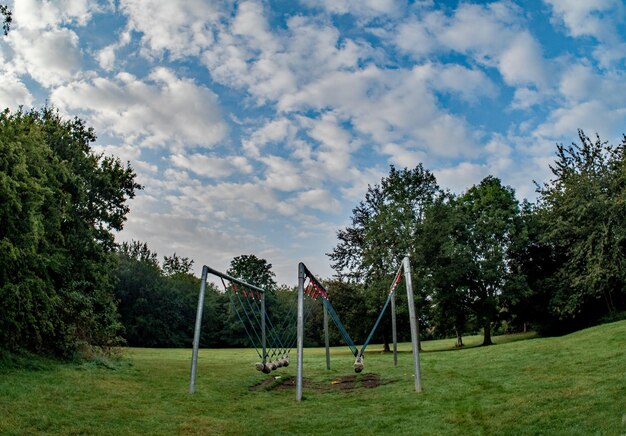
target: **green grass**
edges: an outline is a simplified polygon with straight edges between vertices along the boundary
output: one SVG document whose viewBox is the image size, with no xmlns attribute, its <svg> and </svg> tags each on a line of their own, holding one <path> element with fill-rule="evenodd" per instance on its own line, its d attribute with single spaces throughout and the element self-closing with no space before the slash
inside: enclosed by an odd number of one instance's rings
<svg viewBox="0 0 626 436">
<path fill-rule="evenodd" d="M 187 394 L 191 350 L 127 349 L 122 360 L 67 364 L 43 360 L 30 364 L 26 370 L 0 360 L 0 434 L 313 434 L 337 433 L 350 434 L 505 434 L 626 435 L 626 321 L 621 321 L 558 338 L 529 339 L 529 334 L 494 338 L 494 347 L 477 347 L 479 337 L 464 338 L 469 347 L 453 351 L 453 340 L 424 342 L 421 360 L 423 393 L 414 393 L 410 344 L 401 344 L 398 368 L 393 368 L 391 355 L 379 352 L 380 346 L 371 345 L 366 354 L 364 372 L 356 378 L 354 389 L 340 390 L 331 382 L 352 374 L 353 359 L 346 348 L 332 348 L 331 371 L 325 370 L 324 349 L 305 349 L 304 367 L 305 373 L 304 401 L 297 404 L 293 388 L 253 389 L 258 383 L 278 375 L 286 379 L 295 376 L 295 359 L 290 367 L 265 375 L 254 370 L 255 355 L 253 350 L 201 350 L 195 395 Z M 379 374 L 382 384 L 374 388 L 363 387 L 363 378 L 370 373 Z"/>
</svg>

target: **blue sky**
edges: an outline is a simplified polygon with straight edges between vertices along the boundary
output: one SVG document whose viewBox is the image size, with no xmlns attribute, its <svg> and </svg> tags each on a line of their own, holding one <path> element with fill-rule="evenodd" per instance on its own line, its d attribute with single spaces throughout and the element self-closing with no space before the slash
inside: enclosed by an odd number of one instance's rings
<svg viewBox="0 0 626 436">
<path fill-rule="evenodd" d="M 202 0 L 130 0 L 108 1 L 74 0 L 19 0 L 8 3 L 14 13 L 14 25 L 8 36 L 0 39 L 0 107 L 41 107 L 47 100 L 64 114 L 83 118 L 98 132 L 97 150 L 129 160 L 145 188 L 132 203 L 126 228 L 117 240 L 143 240 L 162 257 L 174 252 L 224 271 L 234 256 L 253 253 L 273 263 L 279 283 L 295 284 L 297 262 L 302 261 L 323 278 L 332 274 L 326 255 L 336 243 L 336 230 L 348 224 L 352 208 L 362 199 L 368 185 L 378 183 L 392 165 L 409 168 L 421 162 L 434 173 L 441 186 L 460 193 L 491 173 L 515 189 L 519 198 L 535 199 L 533 180 L 547 181 L 556 143 L 575 141 L 578 127 L 617 144 L 626 128 L 626 6 L 622 0 L 573 0 L 457 2 L 370 0 L 230 1 Z"/>
</svg>

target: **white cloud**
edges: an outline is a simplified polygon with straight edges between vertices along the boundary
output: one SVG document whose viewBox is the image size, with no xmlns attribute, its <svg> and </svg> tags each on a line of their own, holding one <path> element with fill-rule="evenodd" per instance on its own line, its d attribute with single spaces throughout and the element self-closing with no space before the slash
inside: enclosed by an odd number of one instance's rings
<svg viewBox="0 0 626 436">
<path fill-rule="evenodd" d="M 622 0 L 593 0 L 579 1 L 557 0 L 543 0 L 552 7 L 553 21 L 564 24 L 567 34 L 575 38 L 590 36 L 595 38 L 601 43 L 593 49 L 593 55 L 603 68 L 610 68 L 615 65 L 619 66 L 619 62 L 626 59 L 626 45 L 622 30 L 626 24 L 626 6 Z"/>
<path fill-rule="evenodd" d="M 99 78 L 74 82 L 56 89 L 51 93 L 51 101 L 63 110 L 84 113 L 97 130 L 118 136 L 129 142 L 146 147 L 168 146 L 179 148 L 197 146 L 212 147 L 224 139 L 227 131 L 226 125 L 221 116 L 218 99 L 214 92 L 204 86 L 198 85 L 191 80 L 177 77 L 169 70 L 162 68 L 156 68 L 145 82 L 127 73 L 120 73 L 115 79 Z"/>
<path fill-rule="evenodd" d="M 156 57 L 161 57 L 166 50 L 172 58 L 179 58 L 185 56 L 196 55 L 214 43 L 213 33 L 218 22 L 230 8 L 233 2 L 227 0 L 221 1 L 188 0 L 179 2 L 173 1 L 149 0 L 121 0 L 120 5 L 120 10 L 129 17 L 128 28 L 141 33 L 141 38 L 144 48 L 144 53 Z"/>
<path fill-rule="evenodd" d="M 97 0 L 57 0 L 53 1 L 39 0 L 16 0 L 13 7 L 14 21 L 18 28 L 29 29 L 31 30 L 53 28 L 62 23 L 68 23 L 72 22 L 82 26 L 86 24 L 91 18 L 94 12 L 102 11 L 102 7 Z"/>
<path fill-rule="evenodd" d="M 255 1 L 243 1 L 238 6 L 237 13 L 234 18 L 232 24 L 232 34 L 246 38 L 249 47 L 255 50 L 260 50 L 274 52 L 279 48 L 276 39 L 270 30 L 265 15 L 262 4 Z"/>
<path fill-rule="evenodd" d="M 366 19 L 371 19 L 379 17 L 392 16 L 399 16 L 406 8 L 406 1 L 388 0 L 324 0 L 320 1 L 314 0 L 299 0 L 304 4 L 310 7 L 321 7 L 329 13 L 341 15 L 346 14 L 351 14 L 358 17 Z"/>
<path fill-rule="evenodd" d="M 148 242 L 150 249 L 158 253 L 161 257 L 176 252 L 180 255 L 192 258 L 196 261 L 194 268 L 198 274 L 203 264 L 211 265 L 216 268 L 227 268 L 229 259 L 247 252 L 258 252 L 271 246 L 261 232 L 257 233 L 226 220 L 219 220 L 224 227 L 230 227 L 229 231 L 210 224 L 200 216 L 193 217 L 180 214 L 176 212 L 159 212 L 153 209 L 158 207 L 160 200 L 139 195 L 133 202 L 133 210 L 123 232 L 118 235 L 118 241 L 134 239 Z M 211 247 L 220 247 L 212 250 Z"/>
<path fill-rule="evenodd" d="M 484 164 L 480 164 L 467 162 L 463 162 L 455 166 L 433 170 L 438 182 L 441 187 L 449 189 L 453 192 L 459 194 L 463 192 L 472 186 L 478 183 L 489 174 L 489 170 Z"/>
<path fill-rule="evenodd" d="M 615 110 L 608 107 L 601 101 L 593 100 L 567 107 L 561 107 L 551 112 L 546 122 L 539 125 L 535 132 L 535 136 L 556 139 L 574 136 L 579 128 L 587 132 L 597 132 L 604 137 L 614 137 L 618 128 L 622 128 L 626 119 L 626 106 Z"/>
<path fill-rule="evenodd" d="M 199 175 L 204 177 L 217 179 L 227 177 L 235 173 L 243 174 L 247 174 L 252 171 L 252 167 L 246 158 L 241 156 L 231 156 L 225 157 L 209 156 L 202 154 L 193 154 L 189 155 L 179 154 L 175 154 L 170 157 L 171 161 L 175 166 L 189 170 Z"/>
<path fill-rule="evenodd" d="M 582 1 L 560 0 L 543 0 L 552 7 L 553 15 L 564 24 L 569 34 L 575 37 L 586 36 L 593 36 L 599 39 L 612 39 L 615 35 L 615 22 L 623 20 L 626 14 L 626 7 L 621 0 L 588 0 Z"/>
<path fill-rule="evenodd" d="M 523 26 L 523 11 L 512 2 L 492 2 L 487 5 L 463 3 L 449 16 L 438 10 L 426 12 L 406 19 L 388 39 L 405 52 L 409 53 L 418 60 L 435 53 L 451 51 L 468 55 L 482 66 L 497 68 L 507 84 L 514 86 L 532 84 L 541 88 L 546 85 L 547 63 L 543 57 L 541 45 Z M 462 88 L 465 81 L 456 86 Z"/>
<path fill-rule="evenodd" d="M 34 98 L 24 83 L 14 76 L 7 73 L 3 73 L 0 69 L 0 109 L 8 108 L 14 111 L 22 105 L 28 107 L 32 105 Z"/>
<path fill-rule="evenodd" d="M 267 19 L 263 14 L 262 8 L 254 3 L 246 2 L 239 5 L 233 21 L 223 28 L 218 35 L 218 42 L 203 54 L 203 58 L 214 79 L 222 84 L 246 90 L 258 105 L 283 99 L 309 83 L 323 77 L 330 72 L 357 68 L 359 59 L 371 49 L 367 45 L 357 44 L 349 39 L 340 41 L 340 31 L 327 23 L 310 17 L 298 16 L 290 17 L 287 21 L 287 29 L 279 33 L 268 33 L 267 28 Z"/>
<path fill-rule="evenodd" d="M 621 96 L 626 92 L 626 83 L 624 71 L 608 72 L 602 72 L 595 70 L 586 60 L 579 63 L 568 64 L 559 78 L 558 89 L 560 99 L 559 104 L 554 106 L 548 114 L 547 119 L 537 126 L 534 136 L 538 138 L 547 138 L 551 140 L 558 140 L 575 136 L 577 129 L 581 128 L 589 133 L 597 132 L 607 139 L 618 138 L 623 131 L 623 127 L 626 120 L 626 104 Z"/>
<path fill-rule="evenodd" d="M 46 87 L 50 87 L 64 83 L 79 75 L 81 64 L 81 52 L 77 35 L 72 30 L 65 28 L 59 28 L 45 31 L 18 29 L 9 33 L 8 40 L 14 52 L 12 63 L 16 72 L 29 74 L 34 79 Z"/>
<path fill-rule="evenodd" d="M 290 160 L 277 156 L 267 156 L 260 159 L 267 167 L 265 171 L 265 179 L 262 181 L 265 186 L 276 190 L 290 192 L 300 190 L 306 186 L 306 181 L 303 175 L 305 172 Z"/>
<path fill-rule="evenodd" d="M 385 154 L 389 156 L 389 163 L 401 167 L 414 168 L 417 164 L 425 162 L 427 158 L 424 152 L 414 150 L 409 146 L 405 146 L 393 143 L 387 143 L 381 147 L 381 153 Z"/>
<path fill-rule="evenodd" d="M 422 80 L 430 86 L 433 90 L 447 92 L 458 96 L 463 100 L 467 102 L 474 103 L 481 97 L 495 97 L 497 93 L 497 87 L 487 76 L 483 71 L 476 69 L 471 69 L 461 65 L 455 64 L 437 64 L 429 62 L 413 67 L 413 72 L 417 79 Z"/>
<path fill-rule="evenodd" d="M 114 67 L 116 58 L 115 50 L 118 47 L 114 44 L 107 46 L 98 52 L 97 57 L 99 63 L 101 67 L 106 70 L 110 70 Z"/>
<path fill-rule="evenodd" d="M 626 74 L 622 71 L 601 73 L 595 70 L 587 64 L 582 63 L 569 65 L 560 78 L 559 89 L 560 93 L 566 100 L 569 105 L 586 101 L 597 100 L 602 102 L 610 108 L 624 108 L 626 105 L 621 97 L 626 91 Z"/>
<path fill-rule="evenodd" d="M 514 4 L 506 2 L 496 2 L 484 6 L 475 4 L 461 3 L 454 13 L 452 17 L 442 17 L 438 20 L 431 20 L 433 26 L 432 33 L 437 35 L 439 42 L 446 47 L 459 52 L 475 54 L 483 63 L 491 64 L 493 56 L 505 49 L 510 39 L 520 28 L 519 9 Z M 439 11 L 432 14 L 441 14 Z"/>
<path fill-rule="evenodd" d="M 256 130 L 247 138 L 242 140 L 242 144 L 245 150 L 254 157 L 260 157 L 262 148 L 268 144 L 278 144 L 287 143 L 294 140 L 297 127 L 292 126 L 292 121 L 286 118 L 280 118 L 267 121 L 261 128 Z"/>
<path fill-rule="evenodd" d="M 514 37 L 508 47 L 502 52 L 499 62 L 499 69 L 505 81 L 511 85 L 522 85 L 533 84 L 539 87 L 544 87 L 547 83 L 547 75 L 545 63 L 541 51 L 541 46 L 528 32 L 522 32 Z"/>
<path fill-rule="evenodd" d="M 438 44 L 435 36 L 430 33 L 427 24 L 415 17 L 411 18 L 397 26 L 395 33 L 391 35 L 387 34 L 384 35 L 391 39 L 396 46 L 406 53 L 411 54 L 415 59 L 420 59 L 434 51 Z"/>
<path fill-rule="evenodd" d="M 298 194 L 297 201 L 302 207 L 307 207 L 325 212 L 337 212 L 340 206 L 339 202 L 333 197 L 331 193 L 323 189 L 313 189 L 311 190 L 305 191 Z"/>
<path fill-rule="evenodd" d="M 440 155 L 447 155 L 471 153 L 475 145 L 474 135 L 469 132 L 464 120 L 439 109 L 435 98 L 417 69 L 412 71 L 400 70 L 384 70 L 371 66 L 365 69 L 353 72 L 336 72 L 307 87 L 297 94 L 282 100 L 282 110 L 294 110 L 312 108 L 320 111 L 327 107 L 333 107 L 336 114 L 342 119 L 349 120 L 356 133 L 376 143 L 413 141 L 418 148 Z"/>
</svg>

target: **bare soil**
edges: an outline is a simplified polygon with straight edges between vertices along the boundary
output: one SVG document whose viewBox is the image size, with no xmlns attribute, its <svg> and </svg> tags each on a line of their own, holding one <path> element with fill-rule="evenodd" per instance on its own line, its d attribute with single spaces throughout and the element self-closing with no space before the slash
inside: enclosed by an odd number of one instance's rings
<svg viewBox="0 0 626 436">
<path fill-rule="evenodd" d="M 303 388 L 317 392 L 350 391 L 362 388 L 370 389 L 386 384 L 392 383 L 392 380 L 381 381 L 379 374 L 369 373 L 364 374 L 358 374 L 342 376 L 325 382 L 315 382 L 305 379 L 303 381 Z M 254 391 L 261 390 L 293 390 L 296 386 L 296 378 L 290 377 L 273 378 L 275 377 L 265 379 L 259 383 L 252 386 L 250 389 Z"/>
</svg>

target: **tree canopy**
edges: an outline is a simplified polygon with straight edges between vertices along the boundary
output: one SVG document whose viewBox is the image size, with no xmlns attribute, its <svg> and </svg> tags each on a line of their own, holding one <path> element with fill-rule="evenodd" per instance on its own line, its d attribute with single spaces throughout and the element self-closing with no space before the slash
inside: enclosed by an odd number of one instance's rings
<svg viewBox="0 0 626 436">
<path fill-rule="evenodd" d="M 577 318 L 584 322 L 595 320 L 604 314 L 612 314 L 625 307 L 626 264 L 626 136 L 618 146 L 612 146 L 598 137 L 593 141 L 579 130 L 579 144 L 573 143 L 569 146 L 557 145 L 557 160 L 551 168 L 554 178 L 537 189 L 540 195 L 538 215 L 543 230 L 542 241 L 551 248 L 551 254 L 556 266 L 554 289 L 550 301 L 550 309 L 561 318 Z"/>
<path fill-rule="evenodd" d="M 53 108 L 45 107 L 41 111 L 17 112 L 6 110 L 0 114 L 0 298 L 3 302 L 3 315 L 0 319 L 0 342 L 10 349 L 25 349 L 62 354 L 71 353 L 84 344 L 107 346 L 119 343 L 120 323 L 113 294 L 115 261 L 113 231 L 121 230 L 129 209 L 127 203 L 140 187 L 135 181 L 135 174 L 130 166 L 113 157 L 93 153 L 89 145 L 95 140 L 95 133 L 80 119 L 65 120 Z"/>
</svg>

